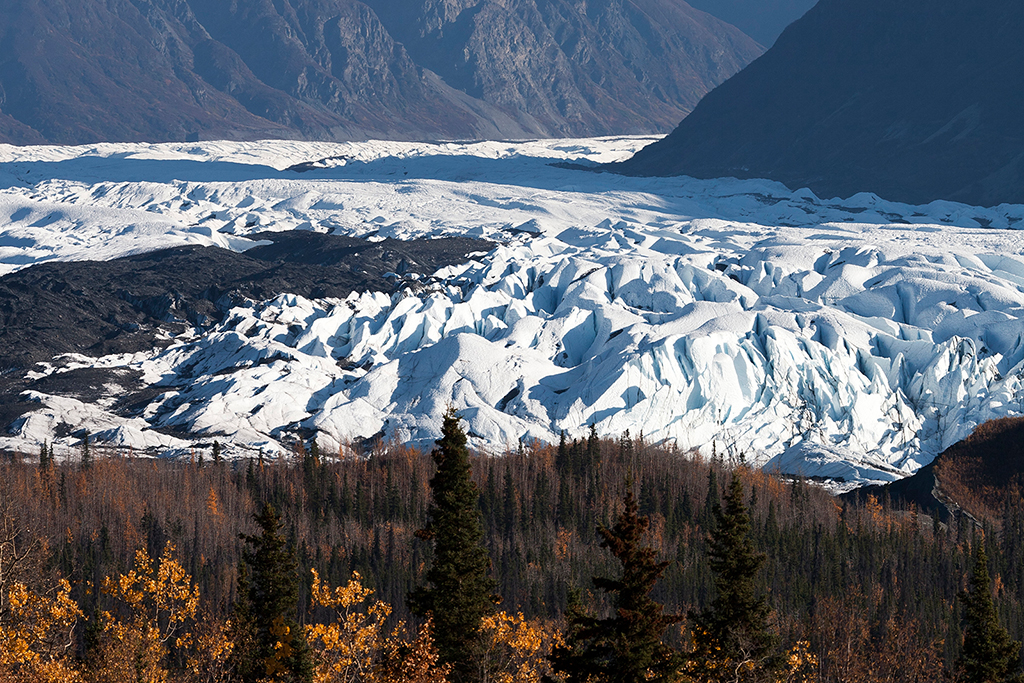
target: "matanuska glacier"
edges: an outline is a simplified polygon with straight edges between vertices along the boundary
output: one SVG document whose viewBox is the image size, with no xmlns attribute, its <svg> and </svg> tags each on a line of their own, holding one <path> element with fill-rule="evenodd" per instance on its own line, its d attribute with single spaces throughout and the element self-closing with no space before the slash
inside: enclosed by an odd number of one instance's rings
<svg viewBox="0 0 1024 683">
<path fill-rule="evenodd" d="M 476 447 L 499 454 L 523 440 L 583 436 L 592 423 L 601 435 L 631 435 L 730 455 L 783 473 L 830 478 L 847 484 L 890 481 L 910 474 L 986 419 L 1024 413 L 1024 232 L 1024 205 L 978 208 L 944 201 L 918 206 L 889 202 L 870 194 L 830 200 L 767 181 L 632 178 L 595 172 L 586 166 L 624 159 L 655 137 L 431 144 L 390 142 L 331 144 L 288 142 L 22 147 L 0 146 L 0 274 L 47 260 L 107 259 L 182 244 L 210 244 L 241 251 L 255 244 L 245 235 L 263 231 L 301 229 L 378 239 L 462 235 L 492 240 L 497 248 L 425 278 L 409 279 L 396 295 L 362 291 L 340 301 L 284 295 L 234 308 L 212 331 L 180 335 L 166 350 L 99 358 L 76 356 L 36 367 L 38 376 L 86 366 L 140 370 L 146 382 L 161 389 L 142 416 L 126 419 L 108 410 L 113 399 L 91 403 L 37 393 L 22 397 L 39 404 L 0 437 L 0 447 L 28 449 L 56 438 L 57 454 L 74 452 L 78 438 L 58 435 L 58 425 L 89 429 L 98 441 L 156 454 L 181 452 L 219 438 L 234 454 L 283 452 L 294 437 L 314 430 L 322 450 L 333 451 L 372 436 L 428 444 L 439 435 L 442 413 L 457 408 Z"/>
</svg>

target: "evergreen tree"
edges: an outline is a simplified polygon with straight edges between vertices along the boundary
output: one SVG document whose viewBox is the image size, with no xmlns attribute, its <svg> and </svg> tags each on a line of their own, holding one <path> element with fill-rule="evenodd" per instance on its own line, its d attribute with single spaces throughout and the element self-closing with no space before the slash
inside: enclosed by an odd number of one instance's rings
<svg viewBox="0 0 1024 683">
<path fill-rule="evenodd" d="M 85 430 L 83 436 L 81 444 L 81 470 L 88 470 L 92 464 L 92 453 L 91 455 L 89 440 L 91 435 L 89 430 Z"/>
<path fill-rule="evenodd" d="M 475 663 L 481 647 L 479 632 L 482 617 L 494 611 L 498 599 L 494 594 L 496 582 L 488 576 L 490 560 L 483 542 L 483 531 L 478 505 L 479 493 L 470 476 L 470 462 L 466 436 L 454 411 L 450 408 L 444 417 L 441 437 L 431 455 L 438 469 L 430 482 L 432 498 L 428 511 L 428 525 L 416 533 L 419 538 L 433 541 L 433 559 L 425 578 L 427 585 L 419 587 L 408 596 L 409 608 L 417 615 L 433 614 L 435 641 L 441 663 L 453 665 L 452 678 L 456 683 L 472 682 L 477 675 Z"/>
<path fill-rule="evenodd" d="M 294 550 L 281 533 L 281 519 L 269 502 L 254 518 L 260 530 L 257 535 L 240 534 L 247 547 L 243 551 L 243 564 L 239 572 L 239 603 L 235 611 L 239 620 L 245 622 L 248 629 L 239 640 L 249 643 L 248 651 L 238 653 L 236 663 L 243 681 L 256 681 L 266 679 L 292 681 L 311 681 L 313 672 L 312 662 L 303 631 L 295 621 L 298 603 L 298 564 Z"/>
<path fill-rule="evenodd" d="M 600 439 L 597 432 L 596 424 L 591 423 L 589 433 L 586 444 L 586 467 L 590 469 L 592 474 L 596 475 L 598 467 L 600 466 L 601 452 L 601 448 Z"/>
<path fill-rule="evenodd" d="M 307 490 L 312 490 L 318 485 L 318 473 L 321 462 L 320 450 L 315 437 L 311 442 L 309 449 L 302 452 L 302 464 L 304 475 L 305 483 Z"/>
<path fill-rule="evenodd" d="M 695 651 L 690 664 L 691 672 L 714 681 L 720 669 L 727 665 L 731 672 L 744 674 L 742 680 L 757 680 L 780 664 L 773 655 L 778 640 L 769 630 L 767 622 L 769 611 L 766 595 L 758 595 L 755 584 L 758 573 L 767 557 L 756 551 L 751 538 L 750 518 L 743 500 L 743 487 L 738 471 L 732 478 L 725 497 L 725 509 L 715 505 L 715 527 L 708 540 L 709 565 L 715 575 L 716 597 L 708 608 L 698 613 L 691 612 L 690 617 L 694 624 Z"/>
<path fill-rule="evenodd" d="M 962 655 L 958 664 L 962 680 L 966 683 L 999 683 L 1024 681 L 1024 675 L 1018 672 L 1020 665 L 1021 645 L 1020 641 L 1012 641 L 1006 629 L 999 624 L 991 591 L 987 557 L 983 541 L 976 542 L 976 560 L 970 580 L 969 591 L 961 593 L 960 598 L 963 604 L 964 638 Z"/>
<path fill-rule="evenodd" d="M 222 448 L 220 442 L 215 440 L 212 447 L 212 455 L 211 453 L 212 460 L 215 465 L 219 465 L 222 460 Z"/>
<path fill-rule="evenodd" d="M 670 562 L 656 562 L 656 550 L 643 544 L 643 537 L 649 525 L 649 519 L 641 515 L 629 482 L 624 502 L 624 509 L 612 529 L 600 525 L 596 531 L 602 539 L 601 547 L 608 548 L 620 563 L 622 570 L 619 578 L 593 577 L 593 585 L 613 597 L 614 615 L 599 620 L 582 608 L 578 593 L 570 596 L 564 646 L 555 648 L 550 658 L 553 670 L 570 683 L 583 683 L 591 678 L 612 683 L 653 683 L 673 680 L 681 662 L 678 652 L 661 641 L 668 626 L 684 620 L 682 616 L 664 614 L 662 605 L 651 598 L 649 593 Z"/>
<path fill-rule="evenodd" d="M 52 451 L 46 442 L 44 442 L 40 449 L 39 464 L 39 469 L 42 475 L 45 477 L 49 475 L 52 462 Z"/>
<path fill-rule="evenodd" d="M 564 430 L 560 430 L 560 434 L 558 448 L 555 460 L 555 466 L 560 475 L 565 476 L 569 470 L 569 453 L 566 434 Z"/>
<path fill-rule="evenodd" d="M 603 674 L 603 664 L 610 658 L 611 650 L 607 642 L 599 638 L 600 634 L 594 633 L 598 620 L 583 604 L 582 592 L 578 587 L 569 591 L 565 616 L 566 629 L 562 635 L 562 642 L 554 645 L 548 658 L 553 672 L 565 683 L 587 683 Z M 552 683 L 552 679 L 546 676 L 543 683 Z"/>
</svg>

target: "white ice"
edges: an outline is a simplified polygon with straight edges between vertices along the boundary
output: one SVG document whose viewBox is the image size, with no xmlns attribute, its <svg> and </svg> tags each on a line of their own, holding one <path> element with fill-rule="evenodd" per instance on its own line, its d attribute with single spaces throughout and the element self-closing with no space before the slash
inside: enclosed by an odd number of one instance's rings
<svg viewBox="0 0 1024 683">
<path fill-rule="evenodd" d="M 845 200 L 820 198 L 767 181 L 628 178 L 579 167 L 627 157 L 653 137 L 519 142 L 326 144 L 287 142 L 0 148 L 0 267 L 5 273 L 47 259 L 109 258 L 188 242 L 245 250 L 253 232 L 303 229 L 380 239 L 461 234 L 493 240 L 498 248 L 408 286 L 398 294 L 356 293 L 345 300 L 308 301 L 291 294 L 234 309 L 220 326 L 199 338 L 181 338 L 166 351 L 95 362 L 138 369 L 168 391 L 133 421 L 67 404 L 69 399 L 32 395 L 41 407 L 0 440 L 0 445 L 31 448 L 52 435 L 55 420 L 88 427 L 112 441 L 151 451 L 189 447 L 162 434 L 190 432 L 198 442 L 219 438 L 240 447 L 274 449 L 312 428 L 326 450 L 376 435 L 430 444 L 449 405 L 459 410 L 476 445 L 498 453 L 524 439 L 556 440 L 561 429 L 573 437 L 594 423 L 601 434 L 643 433 L 645 439 L 724 453 L 781 471 L 857 482 L 886 481 L 911 473 L 986 419 L 1024 413 L 1024 232 L 1024 206 L 981 208 L 946 202 L 911 207 L 864 193 Z M 308 171 L 286 170 L 306 162 Z"/>
</svg>

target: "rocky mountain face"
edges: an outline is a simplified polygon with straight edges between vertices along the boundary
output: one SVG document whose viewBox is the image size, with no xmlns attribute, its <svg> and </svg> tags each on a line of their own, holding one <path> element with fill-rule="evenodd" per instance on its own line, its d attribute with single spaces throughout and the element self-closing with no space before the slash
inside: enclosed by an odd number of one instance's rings
<svg viewBox="0 0 1024 683">
<path fill-rule="evenodd" d="M 621 167 L 626 172 L 644 175 L 684 174 L 699 177 L 763 177 L 778 180 L 793 188 L 808 187 L 820 196 L 849 196 L 862 191 L 874 192 L 888 199 L 917 203 L 946 199 L 986 205 L 1024 201 L 1024 79 L 1024 54 L 1018 46 L 1024 20 L 1018 4 L 1008 0 L 979 4 L 962 0 L 900 0 L 823 0 L 787 30 L 766 54 L 706 97 L 669 137 L 643 150 Z"/>
<path fill-rule="evenodd" d="M 20 0 L 7 0 L 0 9 L 0 140 L 12 143 L 185 140 L 192 137 L 242 139 L 293 137 L 336 140 L 373 137 L 415 139 L 594 135 L 667 131 L 688 113 L 705 93 L 757 57 L 762 48 L 737 29 L 678 0 L 365 0 Z"/>
</svg>

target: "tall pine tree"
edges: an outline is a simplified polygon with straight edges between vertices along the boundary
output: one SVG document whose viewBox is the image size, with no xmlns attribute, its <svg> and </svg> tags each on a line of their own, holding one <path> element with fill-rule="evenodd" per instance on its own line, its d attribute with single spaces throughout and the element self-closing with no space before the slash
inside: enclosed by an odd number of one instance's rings
<svg viewBox="0 0 1024 683">
<path fill-rule="evenodd" d="M 496 582 L 488 576 L 491 562 L 482 541 L 484 536 L 478 504 L 480 495 L 470 476 L 471 468 L 466 436 L 453 409 L 449 409 L 443 418 L 442 435 L 431 455 L 438 469 L 430 482 L 432 496 L 426 527 L 417 532 L 417 537 L 433 541 L 433 562 L 426 574 L 426 584 L 411 593 L 408 600 L 410 608 L 417 615 L 433 614 L 435 641 L 441 663 L 453 665 L 452 678 L 455 683 L 466 683 L 478 679 L 477 663 L 481 649 L 480 626 L 482 617 L 494 611 L 498 599 L 495 594 Z"/>
<path fill-rule="evenodd" d="M 964 633 L 963 651 L 958 666 L 961 680 L 967 683 L 1019 683 L 1024 677 L 1019 671 L 1020 667 L 1021 645 L 1020 641 L 1012 641 L 1007 631 L 998 621 L 991 590 L 987 558 L 983 540 L 976 543 L 976 557 L 968 591 L 960 594 L 963 605 Z"/>
<path fill-rule="evenodd" d="M 313 665 L 304 633 L 295 618 L 298 606 L 298 565 L 295 552 L 281 533 L 281 520 L 274 508 L 268 502 L 255 517 L 260 533 L 240 536 L 247 546 L 243 551 L 243 566 L 240 570 L 239 585 L 239 604 L 236 608 L 236 614 L 245 632 L 237 639 L 248 646 L 236 654 L 236 666 L 244 682 L 270 680 L 299 682 L 312 680 Z"/>
<path fill-rule="evenodd" d="M 627 484 L 623 511 L 612 528 L 599 526 L 597 532 L 602 539 L 601 546 L 609 549 L 620 563 L 622 570 L 619 578 L 593 577 L 593 585 L 613 597 L 614 614 L 600 620 L 584 609 L 578 593 L 571 594 L 566 618 L 567 628 L 563 645 L 555 647 L 550 658 L 553 671 L 569 683 L 584 683 L 590 679 L 613 683 L 661 683 L 674 680 L 681 662 L 678 652 L 661 641 L 668 626 L 684 620 L 682 616 L 664 614 L 663 606 L 651 598 L 650 592 L 670 562 L 656 562 L 656 549 L 643 545 L 643 537 L 649 527 L 649 519 L 640 515 L 631 482 Z"/>
<path fill-rule="evenodd" d="M 770 631 L 767 623 L 769 608 L 765 594 L 759 595 L 756 586 L 757 574 L 766 560 L 766 556 L 755 550 L 750 533 L 751 528 L 749 514 L 743 500 L 743 487 L 738 470 L 733 475 L 725 497 L 725 510 L 716 504 L 714 509 L 715 527 L 709 539 L 709 564 L 715 576 L 716 597 L 708 608 L 698 613 L 691 612 L 690 617 L 693 622 L 695 649 L 688 668 L 698 680 L 715 680 L 726 668 L 742 680 L 758 680 L 778 666 L 778 658 L 774 655 L 778 639 Z"/>
</svg>

